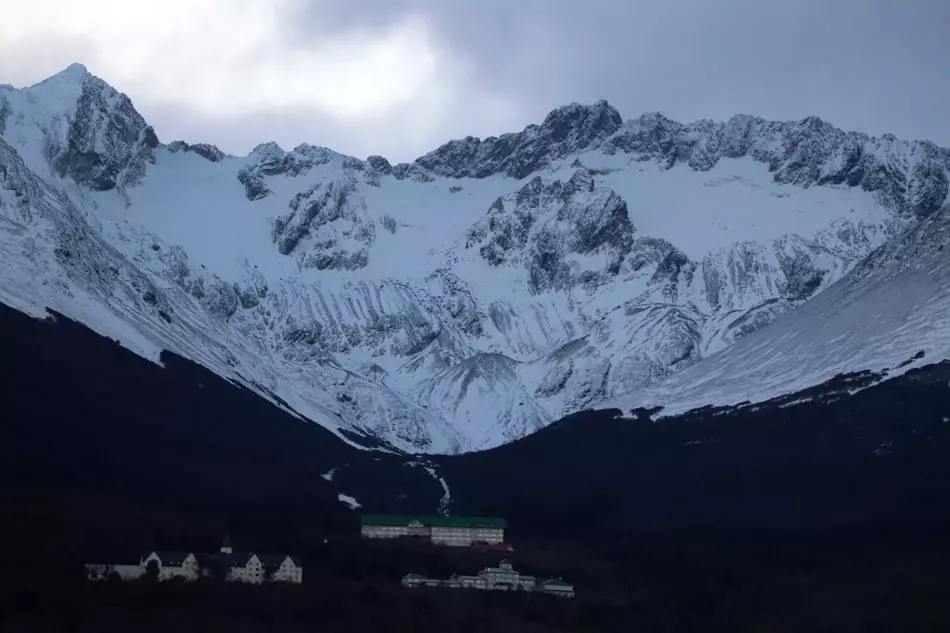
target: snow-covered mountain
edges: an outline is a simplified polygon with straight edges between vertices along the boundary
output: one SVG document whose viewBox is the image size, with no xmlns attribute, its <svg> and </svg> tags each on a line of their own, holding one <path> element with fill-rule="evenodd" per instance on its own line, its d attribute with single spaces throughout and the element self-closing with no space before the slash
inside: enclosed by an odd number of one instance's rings
<svg viewBox="0 0 950 633">
<path fill-rule="evenodd" d="M 887 263 L 915 251 L 922 230 L 937 226 L 947 197 L 950 152 L 931 143 L 843 132 L 814 117 L 782 124 L 739 114 L 725 123 L 705 121 L 684 125 L 651 113 L 625 122 L 607 102 L 557 108 L 540 124 L 498 138 L 454 140 L 409 164 L 393 165 L 381 156 L 358 159 L 304 143 L 289 151 L 267 142 L 244 157 L 228 156 L 210 144 L 162 143 L 127 98 L 79 65 L 26 89 L 0 86 L 0 301 L 37 315 L 51 306 L 155 360 L 163 347 L 184 355 L 335 431 L 371 434 L 409 451 L 450 452 L 489 447 L 524 435 L 569 412 L 608 401 L 666 403 L 688 387 L 690 404 L 765 398 L 844 369 L 860 369 L 873 359 L 877 338 L 903 326 L 912 347 L 928 330 L 883 319 L 875 332 L 838 325 L 857 350 L 867 334 L 866 352 L 843 356 L 816 335 L 817 357 L 804 368 L 787 362 L 774 380 L 764 359 L 793 356 L 763 342 L 794 326 L 811 333 L 839 312 L 866 317 L 895 283 L 909 294 L 900 303 L 910 316 L 927 293 L 927 271 L 917 273 L 918 292 Z M 724 383 L 739 363 L 748 381 Z M 738 354 L 755 347 L 757 364 Z"/>
<path fill-rule="evenodd" d="M 738 405 L 751 407 L 778 394 L 791 394 L 828 381 L 838 375 L 858 370 L 874 372 L 878 380 L 950 358 L 950 207 L 945 207 L 911 226 L 863 260 L 845 278 L 775 323 L 663 382 L 618 397 L 605 405 L 625 408 L 663 406 L 662 415 L 673 415 L 700 407 Z"/>
</svg>

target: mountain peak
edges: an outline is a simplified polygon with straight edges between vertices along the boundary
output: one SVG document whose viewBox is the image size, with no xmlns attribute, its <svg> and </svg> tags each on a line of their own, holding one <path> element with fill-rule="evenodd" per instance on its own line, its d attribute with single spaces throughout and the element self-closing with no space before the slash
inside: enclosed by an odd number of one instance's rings
<svg viewBox="0 0 950 633">
<path fill-rule="evenodd" d="M 127 186 L 134 185 L 144 176 L 146 167 L 153 159 L 152 151 L 159 143 L 154 131 L 135 108 L 128 96 L 89 72 L 86 66 L 80 63 L 72 63 L 61 71 L 37 83 L 14 92 L 6 98 L 7 115 L 15 114 L 6 124 L 21 129 L 17 134 L 44 139 L 41 151 L 35 151 L 29 156 L 32 166 L 50 170 L 59 177 L 70 177 L 78 184 L 97 191 L 117 190 L 123 193 Z"/>
<path fill-rule="evenodd" d="M 91 90 L 96 91 L 104 95 L 118 92 L 102 80 L 92 75 L 82 63 L 73 63 L 61 71 L 22 89 L 25 94 L 29 95 L 29 100 L 39 108 L 37 116 L 49 120 L 58 117 L 69 119 L 73 118 L 80 99 L 84 92 Z"/>
<path fill-rule="evenodd" d="M 485 177 L 499 172 L 516 179 L 521 179 L 546 166 L 556 159 L 597 146 L 622 127 L 623 121 L 619 112 L 604 99 L 589 105 L 584 105 L 576 102 L 556 108 L 548 113 L 541 125 L 529 125 L 521 132 L 483 139 L 469 136 L 464 139 L 451 141 L 416 160 L 414 164 L 436 175 L 451 177 Z"/>
<path fill-rule="evenodd" d="M 581 117 L 593 115 L 600 116 L 606 116 L 611 119 L 622 119 L 618 111 L 605 99 L 601 99 L 591 104 L 584 104 L 577 102 L 573 102 L 567 105 L 557 107 L 550 111 L 545 120 L 564 117 Z"/>
<path fill-rule="evenodd" d="M 86 66 L 77 62 L 71 64 L 61 71 L 33 85 L 46 85 L 54 83 L 80 83 L 86 79 L 90 74 Z"/>
<path fill-rule="evenodd" d="M 286 152 L 281 148 L 279 144 L 273 141 L 269 141 L 267 142 L 261 143 L 254 147 L 251 152 L 252 156 L 262 157 L 283 155 Z"/>
<path fill-rule="evenodd" d="M 541 126 L 541 130 L 549 132 L 555 141 L 572 138 L 583 148 L 598 140 L 602 140 L 617 131 L 623 124 L 623 120 L 619 112 L 605 100 L 600 100 L 591 105 L 583 105 L 576 102 L 555 109 L 548 114 Z"/>
<path fill-rule="evenodd" d="M 78 62 L 74 62 L 61 72 L 61 74 L 66 74 L 76 76 L 84 76 L 89 73 L 87 67 L 83 64 Z"/>
</svg>

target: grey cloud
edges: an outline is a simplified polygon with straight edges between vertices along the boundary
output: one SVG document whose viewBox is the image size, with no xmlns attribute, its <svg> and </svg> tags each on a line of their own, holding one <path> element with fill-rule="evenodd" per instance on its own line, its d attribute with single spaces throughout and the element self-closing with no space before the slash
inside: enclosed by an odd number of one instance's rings
<svg viewBox="0 0 950 633">
<path fill-rule="evenodd" d="M 657 110 L 677 120 L 723 119 L 740 112 L 778 119 L 796 119 L 815 114 L 839 126 L 875 134 L 890 132 L 906 138 L 928 138 L 950 147 L 950 36 L 950 3 L 945 0 L 585 0 L 302 0 L 299 12 L 287 19 L 286 37 L 297 45 L 320 42 L 329 34 L 351 31 L 382 33 L 408 16 L 422 16 L 430 25 L 448 69 L 437 82 L 448 94 L 436 110 L 407 104 L 373 119 L 338 120 L 319 112 L 289 109 L 252 113 L 235 120 L 200 116 L 180 105 L 135 102 L 163 138 L 213 142 L 234 153 L 244 153 L 260 141 L 275 140 L 288 148 L 305 141 L 359 156 L 380 152 L 395 161 L 409 160 L 451 138 L 515 131 L 542 118 L 551 108 L 574 101 L 589 103 L 605 97 L 627 118 Z M 52 40 L 30 49 L 50 60 L 24 53 L 19 64 L 0 59 L 1 81 L 15 83 L 29 71 L 46 66 L 65 48 L 82 51 L 82 45 L 70 46 Z"/>
<path fill-rule="evenodd" d="M 480 101 L 453 102 L 442 115 L 434 118 L 431 112 L 414 109 L 411 104 L 406 107 L 388 111 L 385 115 L 358 119 L 337 118 L 305 108 L 285 108 L 248 113 L 239 117 L 227 117 L 203 115 L 190 110 L 184 105 L 167 103 L 157 104 L 134 101 L 135 106 L 155 129 L 161 141 L 167 143 L 176 140 L 214 143 L 226 152 L 238 155 L 246 154 L 259 143 L 273 140 L 286 150 L 305 142 L 362 158 L 374 154 L 384 155 L 394 163 L 410 161 L 449 139 L 453 128 L 485 135 L 521 125 L 514 122 L 495 122 L 486 115 L 486 108 Z"/>
<path fill-rule="evenodd" d="M 627 118 L 656 109 L 676 119 L 725 118 L 740 112 L 788 120 L 814 114 L 845 128 L 932 140 L 950 146 L 950 75 L 947 70 L 950 57 L 950 4 L 944 0 L 615 0 L 481 0 L 311 0 L 300 30 L 355 29 L 382 30 L 409 14 L 423 15 L 430 21 L 444 46 L 462 59 L 473 62 L 477 71 L 470 84 L 459 88 L 468 95 L 490 90 L 520 101 L 523 123 L 539 120 L 550 108 L 573 101 L 589 102 L 607 97 Z M 472 126 L 458 120 L 446 133 L 456 136 L 472 132 Z"/>
<path fill-rule="evenodd" d="M 57 32 L 35 34 L 12 41 L 3 41 L 0 52 L 16 51 L 16 55 L 4 54 L 0 55 L 0 84 L 10 84 L 16 86 L 29 85 L 44 77 L 52 75 L 66 68 L 69 64 L 92 56 L 95 47 L 93 43 L 87 39 L 78 37 L 65 37 Z"/>
</svg>

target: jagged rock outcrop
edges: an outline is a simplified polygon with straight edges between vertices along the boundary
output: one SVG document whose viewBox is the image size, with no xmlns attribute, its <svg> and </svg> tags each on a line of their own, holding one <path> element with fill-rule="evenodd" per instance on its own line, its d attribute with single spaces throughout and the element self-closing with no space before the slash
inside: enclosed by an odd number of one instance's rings
<svg viewBox="0 0 950 633">
<path fill-rule="evenodd" d="M 146 163 L 153 161 L 152 150 L 160 144 L 154 131 L 134 108 L 130 99 L 101 80 L 89 74 L 82 65 L 73 65 L 61 74 L 46 81 L 53 83 L 72 81 L 79 84 L 79 97 L 69 112 L 63 113 L 68 123 L 65 127 L 65 135 L 48 131 L 45 151 L 53 168 L 60 176 L 69 177 L 78 183 L 100 191 L 134 185 L 144 176 Z"/>
<path fill-rule="evenodd" d="M 452 141 L 412 163 L 431 174 L 456 178 L 482 178 L 499 173 L 520 179 L 551 164 L 555 160 L 589 149 L 633 155 L 637 161 L 653 161 L 667 169 L 682 163 L 697 171 L 710 171 L 721 159 L 749 157 L 768 165 L 775 181 L 804 187 L 830 185 L 859 186 L 878 195 L 882 203 L 895 211 L 924 215 L 937 211 L 947 197 L 950 151 L 927 141 L 900 141 L 890 134 L 878 138 L 857 132 L 845 132 L 814 116 L 791 122 L 777 122 L 746 115 L 736 115 L 723 124 L 704 119 L 688 125 L 676 122 L 658 113 L 648 113 L 624 123 L 615 109 L 603 100 L 591 106 L 572 105 L 552 111 L 541 126 L 529 126 L 522 132 L 484 140 L 473 137 Z"/>
<path fill-rule="evenodd" d="M 552 111 L 540 126 L 532 125 L 519 133 L 481 139 L 470 137 L 450 142 L 416 160 L 414 165 L 436 175 L 458 178 L 465 177 L 479 178 L 498 173 L 521 179 L 545 167 L 552 161 L 596 146 L 620 128 L 623 122 L 619 112 L 604 100 L 588 106 L 575 103 Z"/>
<path fill-rule="evenodd" d="M 375 241 L 375 226 L 365 214 L 365 204 L 356 192 L 353 181 L 344 179 L 321 184 L 297 195 L 290 202 L 290 213 L 275 220 L 273 231 L 273 238 L 281 255 L 288 255 L 297 250 L 303 239 L 308 238 L 308 248 L 300 260 L 303 266 L 324 269 L 345 269 L 350 270 L 365 267 L 368 261 L 368 248 Z"/>
<path fill-rule="evenodd" d="M 252 201 L 263 199 L 271 193 L 271 189 L 266 185 L 265 178 L 273 176 L 289 176 L 293 177 L 304 176 L 314 168 L 327 164 L 339 156 L 326 148 L 303 144 L 296 146 L 292 152 L 286 152 L 274 141 L 257 145 L 250 154 L 256 160 L 253 164 L 241 168 L 237 175 L 238 179 L 245 188 L 247 198 Z"/>
<path fill-rule="evenodd" d="M 204 143 L 190 144 L 180 140 L 172 142 L 168 146 L 168 150 L 173 153 L 182 152 L 192 152 L 211 162 L 220 162 L 225 158 L 226 154 L 217 147 L 213 145 Z"/>
<path fill-rule="evenodd" d="M 11 90 L 13 87 L 5 86 L 0 86 L 0 135 L 5 134 L 7 120 L 12 113 L 12 109 L 7 99 L 3 94 L 3 89 Z"/>
<path fill-rule="evenodd" d="M 387 159 L 381 156 L 373 155 L 368 157 L 366 161 L 370 167 L 382 175 L 392 175 L 393 171 L 393 167 Z"/>
<path fill-rule="evenodd" d="M 565 289 L 598 275 L 616 275 L 631 248 L 634 228 L 629 218 L 625 202 L 612 190 L 596 186 L 593 178 L 586 170 L 578 169 L 568 181 L 558 180 L 545 184 L 540 177 L 534 178 L 516 193 L 498 199 L 490 208 L 487 217 L 468 231 L 465 248 L 477 248 L 480 256 L 494 266 L 510 263 L 522 263 L 529 271 L 529 286 L 534 293 L 550 289 Z M 588 255 L 600 253 L 606 260 L 602 269 L 591 269 L 571 261 L 571 255 Z"/>
<path fill-rule="evenodd" d="M 745 115 L 734 116 L 725 124 L 705 120 L 687 125 L 675 122 L 656 112 L 628 121 L 617 134 L 604 143 L 604 151 L 633 153 L 641 160 L 653 160 L 669 169 L 682 162 L 699 171 L 708 171 L 724 158 L 750 157 L 768 165 L 775 181 L 804 187 L 843 184 L 877 193 L 882 202 L 894 210 L 925 215 L 938 209 L 947 195 L 947 172 L 950 168 L 950 151 L 926 141 L 903 142 L 890 135 L 876 138 L 857 132 L 845 132 L 814 116 L 795 122 L 776 122 Z"/>
</svg>

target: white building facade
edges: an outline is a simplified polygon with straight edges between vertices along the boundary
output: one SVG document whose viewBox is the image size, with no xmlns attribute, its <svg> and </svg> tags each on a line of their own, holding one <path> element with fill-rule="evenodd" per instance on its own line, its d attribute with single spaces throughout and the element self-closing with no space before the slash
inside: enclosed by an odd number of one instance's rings
<svg viewBox="0 0 950 633">
<path fill-rule="evenodd" d="M 87 576 L 88 580 L 99 581 L 107 580 L 114 574 L 119 579 L 124 581 L 142 578 L 145 574 L 145 567 L 141 565 L 117 564 L 86 564 Z"/>
<path fill-rule="evenodd" d="M 193 581 L 203 577 L 216 578 L 227 581 L 257 584 L 268 582 L 284 582 L 298 584 L 303 583 L 303 565 L 299 557 L 281 554 L 259 554 L 251 552 L 244 553 L 234 552 L 227 537 L 219 552 L 212 554 L 197 554 L 189 552 L 153 551 L 143 556 L 138 565 L 86 564 L 87 578 L 92 581 L 106 580 L 114 575 L 121 580 L 135 580 L 149 576 L 149 568 L 157 570 L 156 579 L 162 581 L 177 579 Z"/>
<path fill-rule="evenodd" d="M 364 538 L 381 539 L 412 538 L 428 540 L 435 544 L 451 546 L 468 547 L 478 544 L 487 544 L 496 545 L 504 543 L 507 525 L 504 519 L 493 517 L 463 517 L 400 515 L 362 515 L 361 520 L 361 534 Z"/>
<path fill-rule="evenodd" d="M 460 575 L 456 574 L 445 580 L 428 578 L 419 574 L 411 573 L 403 577 L 401 584 L 408 588 L 427 587 L 473 589 L 495 591 L 529 591 L 574 598 L 574 586 L 561 578 L 538 581 L 535 576 L 519 573 L 508 560 L 503 560 L 498 566 L 485 568 L 476 575 Z"/>
<path fill-rule="evenodd" d="M 164 552 L 154 551 L 145 556 L 140 563 L 146 574 L 150 563 L 154 562 L 158 568 L 158 580 L 163 581 L 178 578 L 185 580 L 197 580 L 200 575 L 198 560 L 195 554 L 186 552 Z"/>
</svg>

